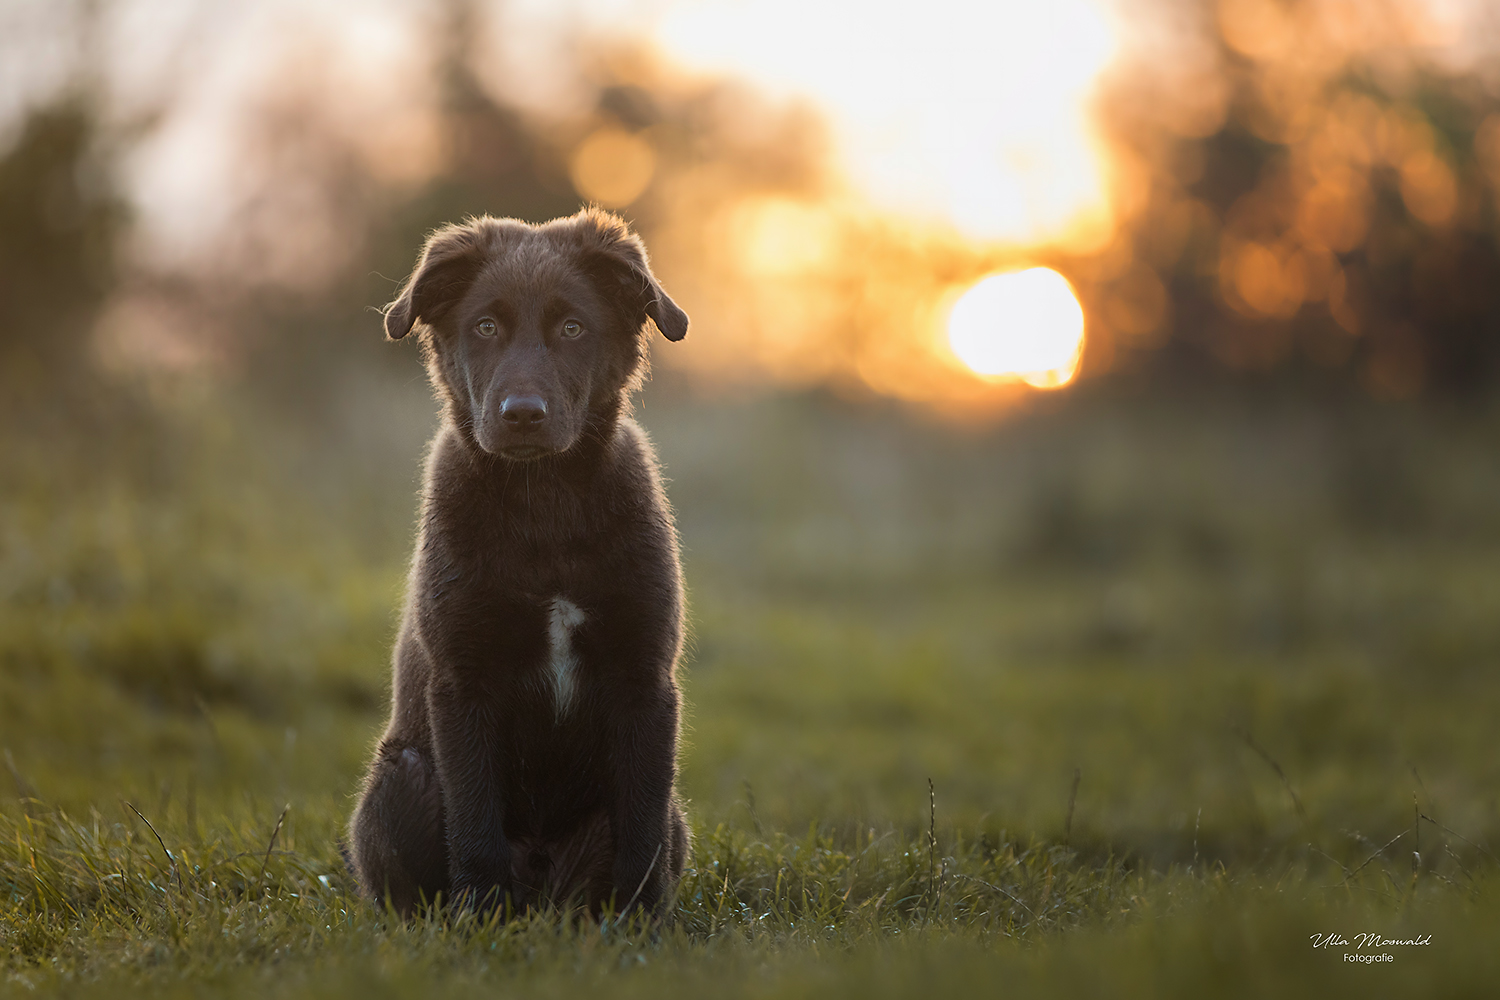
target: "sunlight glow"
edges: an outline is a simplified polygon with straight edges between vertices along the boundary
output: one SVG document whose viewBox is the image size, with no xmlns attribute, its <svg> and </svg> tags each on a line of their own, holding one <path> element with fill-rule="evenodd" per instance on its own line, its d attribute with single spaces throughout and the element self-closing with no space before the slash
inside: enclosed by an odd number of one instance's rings
<svg viewBox="0 0 1500 1000">
<path fill-rule="evenodd" d="M 730 220 L 735 245 L 739 248 L 747 269 L 755 275 L 785 277 L 812 273 L 825 266 L 834 254 L 837 220 L 819 204 L 781 197 L 750 198 L 738 205 Z"/>
<path fill-rule="evenodd" d="M 857 7 L 826 0 L 683 0 L 668 5 L 653 35 L 678 63 L 715 72 L 731 71 L 773 92 L 810 98 L 830 115 L 844 170 L 856 186 L 882 206 L 919 218 L 940 218 L 974 240 L 1030 243 L 1093 237 L 1109 217 L 1100 155 L 1086 121 L 1086 101 L 1097 76 L 1115 54 L 1116 37 L 1101 8 L 1089 0 L 1005 0 L 980 5 L 967 0 L 933 0 L 916 11 L 908 3 L 879 0 Z"/>
<path fill-rule="evenodd" d="M 1048 268 L 1038 267 L 1025 270 L 991 275 L 976 283 L 954 303 L 948 319 L 948 340 L 956 356 L 977 374 L 996 378 L 1017 379 L 1036 388 L 1057 388 L 1069 382 L 1077 370 L 1084 339 L 1084 313 L 1070 285 L 1062 275 Z"/>
<path fill-rule="evenodd" d="M 585 197 L 608 208 L 620 208 L 634 202 L 647 188 L 655 170 L 656 156 L 650 145 L 642 138 L 619 129 L 606 127 L 590 134 L 572 154 L 569 163 L 570 176 L 577 190 Z"/>
</svg>

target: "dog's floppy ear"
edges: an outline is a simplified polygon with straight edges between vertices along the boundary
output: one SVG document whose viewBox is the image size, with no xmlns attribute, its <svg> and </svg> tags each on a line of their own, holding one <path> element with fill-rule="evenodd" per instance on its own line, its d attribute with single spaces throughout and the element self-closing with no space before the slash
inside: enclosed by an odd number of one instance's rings
<svg viewBox="0 0 1500 1000">
<path fill-rule="evenodd" d="M 664 291 L 652 272 L 644 244 L 619 217 L 598 209 L 586 209 L 574 217 L 582 234 L 586 266 L 624 299 L 638 315 L 637 324 L 649 317 L 668 341 L 680 341 L 687 335 L 689 324 L 689 317 Z"/>
<path fill-rule="evenodd" d="M 385 335 L 392 340 L 400 340 L 419 322 L 430 324 L 440 318 L 469 287 L 482 265 L 488 244 L 481 222 L 472 221 L 461 225 L 448 225 L 437 230 L 427 240 L 418 263 L 395 299 L 384 310 Z"/>
</svg>

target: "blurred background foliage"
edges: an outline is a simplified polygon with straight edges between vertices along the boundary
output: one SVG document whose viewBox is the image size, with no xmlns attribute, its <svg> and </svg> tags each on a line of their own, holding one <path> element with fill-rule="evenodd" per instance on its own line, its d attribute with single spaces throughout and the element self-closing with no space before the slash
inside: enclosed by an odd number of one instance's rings
<svg viewBox="0 0 1500 1000">
<path fill-rule="evenodd" d="M 125 179 L 159 164 L 140 157 L 171 121 L 173 94 L 124 100 L 84 69 L 17 119 L 4 157 L 7 368 L 46 364 L 55 373 L 91 350 L 116 370 L 226 375 L 263 386 L 286 379 L 286 402 L 317 403 L 322 372 L 350 364 L 345 339 L 365 338 L 367 309 L 384 301 L 433 225 L 479 212 L 544 220 L 592 200 L 625 209 L 713 337 L 662 364 L 709 382 L 819 384 L 906 399 L 971 417 L 1011 409 L 1017 393 L 934 361 L 919 312 L 948 285 L 1027 261 L 1058 267 L 1072 282 L 1088 315 L 1084 378 L 1136 375 L 1183 387 L 1248 372 L 1355 385 L 1379 399 L 1481 397 L 1496 377 L 1500 104 L 1491 56 L 1455 63 L 1432 56 L 1419 4 L 1154 0 L 1124 12 L 1159 31 L 1125 48 L 1095 84 L 1092 114 L 1109 165 L 1107 224 L 1030 242 L 962 240 L 956 230 L 853 204 L 838 180 L 832 135 L 813 104 L 767 98 L 734 78 L 686 74 L 638 44 L 579 33 L 571 52 L 579 95 L 544 113 L 495 84 L 484 6 L 458 2 L 431 7 L 408 48 L 408 104 L 389 110 L 383 131 L 318 93 L 333 82 L 313 23 L 303 44 L 274 55 L 275 75 L 235 109 L 235 165 L 197 242 L 164 253 L 161 232 L 132 233 Z M 108 17 L 83 9 L 60 26 L 98 48 Z"/>
<path fill-rule="evenodd" d="M 1240 370 L 1327 370 L 1352 379 L 1377 398 L 1406 398 L 1425 393 L 1452 399 L 1483 397 L 1496 379 L 1497 321 L 1497 137 L 1500 133 L 1494 88 L 1476 76 L 1418 64 L 1394 71 L 1373 54 L 1377 47 L 1399 45 L 1412 28 L 1395 5 L 1379 8 L 1387 20 L 1364 21 L 1333 4 L 1280 5 L 1246 0 L 1218 8 L 1218 78 L 1200 81 L 1202 109 L 1146 102 L 1125 88 L 1111 105 L 1110 128 L 1152 168 L 1151 188 L 1140 209 L 1136 262 L 1112 281 L 1104 308 L 1124 340 Z"/>
<path fill-rule="evenodd" d="M 854 836 L 869 823 L 923 829 L 932 778 L 944 837 L 1066 838 L 1086 857 L 1143 865 L 1359 862 L 1412 823 L 1412 801 L 1453 835 L 1418 857 L 1421 871 L 1460 883 L 1500 838 L 1500 761 L 1490 749 L 1500 697 L 1500 411 L 1500 76 L 1493 55 L 1459 65 L 1428 58 L 1413 5 L 1163 0 L 1128 9 L 1171 39 L 1124 54 L 1097 81 L 1093 113 L 1111 165 L 1109 225 L 1043 242 L 981 241 L 859 204 L 837 178 L 831 129 L 812 104 L 774 99 L 735 79 L 682 73 L 635 43 L 580 34 L 573 51 L 581 96 L 550 114 L 515 100 L 486 73 L 481 4 L 424 7 L 422 46 L 399 46 L 388 69 L 432 114 L 392 105 L 378 123 L 344 111 L 313 27 L 240 110 L 234 187 L 212 198 L 212 239 L 163 252 L 133 191 L 178 96 L 124 103 L 99 72 L 100 8 L 58 22 L 83 54 L 63 81 L 18 110 L 0 151 L 0 735 L 15 788 L 8 811 L 42 800 L 80 810 L 128 793 L 164 826 L 270 812 L 290 798 L 321 837 L 303 847 L 334 871 L 332 839 L 385 710 L 388 652 L 410 544 L 420 455 L 436 416 L 414 351 L 382 343 L 378 316 L 429 229 L 474 212 L 544 220 L 594 199 L 621 209 L 647 238 L 663 281 L 695 319 L 682 353 L 660 343 L 638 414 L 661 452 L 682 532 L 695 632 L 684 669 L 690 707 L 681 781 L 701 822 Z M 925 318 L 951 287 L 1031 262 L 1058 268 L 1082 301 L 1088 328 L 1078 378 L 1050 393 L 971 375 L 935 347 Z"/>
</svg>

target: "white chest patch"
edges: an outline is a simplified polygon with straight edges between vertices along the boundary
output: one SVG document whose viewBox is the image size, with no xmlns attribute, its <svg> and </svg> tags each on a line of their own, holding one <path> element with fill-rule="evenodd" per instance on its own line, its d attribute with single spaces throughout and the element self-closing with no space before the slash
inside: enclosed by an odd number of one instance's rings
<svg viewBox="0 0 1500 1000">
<path fill-rule="evenodd" d="M 559 720 L 568 712 L 575 698 L 577 686 L 578 661 L 572 647 L 571 638 L 572 632 L 585 621 L 586 616 L 579 607 L 559 596 L 552 600 L 549 616 L 549 674 L 553 691 L 555 715 Z"/>
</svg>

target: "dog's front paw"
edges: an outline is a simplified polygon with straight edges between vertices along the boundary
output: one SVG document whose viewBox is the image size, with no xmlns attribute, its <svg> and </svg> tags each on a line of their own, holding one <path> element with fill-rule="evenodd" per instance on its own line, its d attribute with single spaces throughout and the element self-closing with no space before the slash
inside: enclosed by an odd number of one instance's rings
<svg viewBox="0 0 1500 1000">
<path fill-rule="evenodd" d="M 648 857 L 645 863 L 625 861 L 616 865 L 614 876 L 616 891 L 615 907 L 622 917 L 641 911 L 656 916 L 663 899 L 666 881 L 659 856 L 654 862 Z"/>
<path fill-rule="evenodd" d="M 504 873 L 488 865 L 465 865 L 455 869 L 452 881 L 454 903 L 458 908 L 487 914 L 510 903 L 514 906 L 512 883 L 509 873 Z"/>
</svg>

